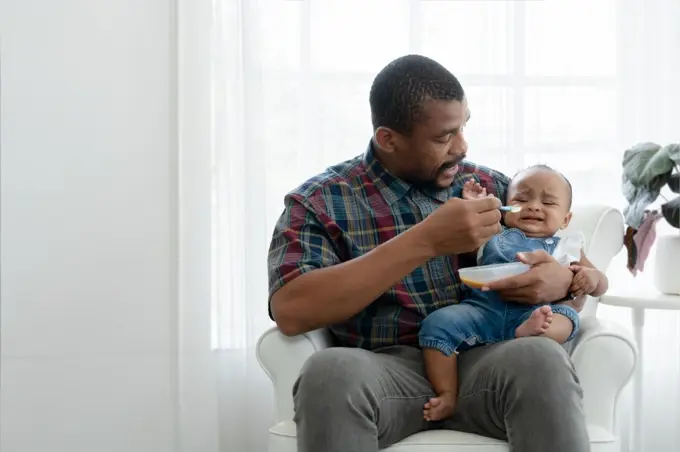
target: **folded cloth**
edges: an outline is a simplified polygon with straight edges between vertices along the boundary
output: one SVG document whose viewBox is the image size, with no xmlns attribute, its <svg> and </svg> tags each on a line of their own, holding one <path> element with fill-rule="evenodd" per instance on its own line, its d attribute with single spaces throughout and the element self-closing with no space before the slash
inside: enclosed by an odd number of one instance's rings
<svg viewBox="0 0 680 452">
<path fill-rule="evenodd" d="M 680 164 L 680 144 L 673 144 L 662 147 L 653 143 L 641 143 L 624 152 L 622 190 L 628 204 L 624 211 L 625 222 L 637 230 L 644 220 L 646 207 L 657 199 L 662 187 L 669 182 L 673 169 Z"/>
</svg>

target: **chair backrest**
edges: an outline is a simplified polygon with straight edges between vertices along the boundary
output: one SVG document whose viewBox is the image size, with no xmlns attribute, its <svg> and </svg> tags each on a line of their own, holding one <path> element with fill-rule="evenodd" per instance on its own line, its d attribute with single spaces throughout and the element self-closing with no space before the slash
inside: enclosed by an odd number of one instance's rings
<svg viewBox="0 0 680 452">
<path fill-rule="evenodd" d="M 574 207 L 572 220 L 569 226 L 563 233 L 567 234 L 577 232 L 583 233 L 585 240 L 585 246 L 584 251 L 589 260 L 601 271 L 606 271 L 611 261 L 620 251 L 623 245 L 623 239 L 625 230 L 623 216 L 617 209 L 602 205 L 583 205 Z M 589 299 L 580 315 L 587 316 L 595 316 L 598 300 Z"/>
</svg>

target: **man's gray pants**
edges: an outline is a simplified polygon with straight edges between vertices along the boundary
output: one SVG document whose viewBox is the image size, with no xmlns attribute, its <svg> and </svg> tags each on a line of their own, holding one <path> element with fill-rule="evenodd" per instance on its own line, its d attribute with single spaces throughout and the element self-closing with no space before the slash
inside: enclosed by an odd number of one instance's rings
<svg viewBox="0 0 680 452">
<path fill-rule="evenodd" d="M 437 427 L 423 420 L 423 405 L 434 393 L 425 375 L 422 352 L 414 347 L 394 346 L 372 351 L 340 347 L 329 348 L 314 354 L 305 364 L 293 389 L 298 452 L 375 452 L 419 431 L 435 428 L 447 428 L 510 441 L 510 450 L 517 452 L 585 452 L 590 450 L 582 405 L 582 390 L 568 355 L 562 346 L 547 338 L 531 337 L 475 348 L 460 354 L 458 358 L 459 384 L 459 400 L 453 417 Z"/>
</svg>

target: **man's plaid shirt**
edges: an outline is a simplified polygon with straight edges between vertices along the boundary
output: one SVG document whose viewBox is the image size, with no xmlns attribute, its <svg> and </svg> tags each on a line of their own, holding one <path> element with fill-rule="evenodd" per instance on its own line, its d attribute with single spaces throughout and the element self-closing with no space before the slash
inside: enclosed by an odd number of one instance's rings
<svg viewBox="0 0 680 452">
<path fill-rule="evenodd" d="M 285 210 L 276 224 L 268 258 L 269 284 L 269 297 L 282 286 L 306 272 L 344 262 L 360 256 L 398 235 L 422 220 L 448 199 L 460 196 L 465 181 L 473 177 L 489 192 L 504 201 L 509 180 L 506 176 L 481 166 L 466 162 L 462 164 L 452 186 L 442 191 L 430 191 L 419 189 L 389 174 L 377 159 L 370 146 L 363 155 L 329 168 L 325 172 L 310 179 L 285 197 Z M 370 349 L 397 344 L 417 344 L 418 325 L 428 314 L 439 308 L 458 302 L 464 294 L 456 269 L 474 264 L 474 260 L 461 255 L 435 258 L 418 268 L 361 312 L 346 322 L 331 326 L 331 331 L 341 345 Z"/>
</svg>

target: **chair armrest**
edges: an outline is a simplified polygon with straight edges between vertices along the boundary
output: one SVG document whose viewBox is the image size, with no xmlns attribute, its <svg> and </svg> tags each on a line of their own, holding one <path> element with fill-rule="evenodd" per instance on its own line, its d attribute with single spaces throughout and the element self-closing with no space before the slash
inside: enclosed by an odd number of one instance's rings
<svg viewBox="0 0 680 452">
<path fill-rule="evenodd" d="M 584 392 L 584 410 L 589 423 L 597 425 L 610 432 L 614 432 L 615 412 L 616 404 L 619 394 L 631 378 L 638 359 L 637 347 L 630 333 L 619 325 L 609 322 L 604 322 L 590 316 L 581 318 L 581 328 L 576 338 L 571 357 Z M 331 339 L 327 330 L 318 330 L 292 337 L 287 337 L 274 327 L 265 332 L 258 341 L 256 351 L 258 362 L 273 383 L 276 402 L 277 422 L 291 420 L 294 414 L 292 392 L 292 388 L 306 360 L 314 353 L 332 345 Z"/>
<path fill-rule="evenodd" d="M 636 345 L 630 333 L 622 327 L 614 323 L 602 321 L 594 317 L 583 317 L 581 321 L 581 326 L 571 356 L 572 361 L 584 392 L 583 404 L 586 417 L 589 423 L 599 426 L 610 432 L 614 432 L 616 404 L 619 395 L 631 378 L 635 367 L 638 363 L 638 353 Z"/>
<path fill-rule="evenodd" d="M 602 271 L 606 271 L 613 257 L 617 255 L 622 248 L 625 229 L 624 221 L 621 212 L 614 208 L 603 205 L 578 205 L 573 207 L 573 216 L 566 230 L 557 234 L 561 235 L 576 232 L 582 233 L 586 241 L 584 248 L 584 252 L 595 266 Z"/>
<path fill-rule="evenodd" d="M 566 231 L 561 231 L 562 235 L 577 232 L 581 232 L 586 240 L 584 251 L 588 258 L 599 270 L 606 272 L 614 256 L 618 254 L 622 248 L 625 228 L 622 213 L 616 209 L 603 205 L 576 205 L 573 209 L 573 217 Z M 598 300 L 589 296 L 581 312 L 581 317 L 596 315 Z"/>
<path fill-rule="evenodd" d="M 285 336 L 274 326 L 260 337 L 256 346 L 256 353 L 258 362 L 273 383 L 276 402 L 277 422 L 293 419 L 293 407 L 292 388 L 306 360 L 315 352 L 331 346 L 331 339 L 327 330 L 318 330 L 292 337 Z"/>
</svg>

